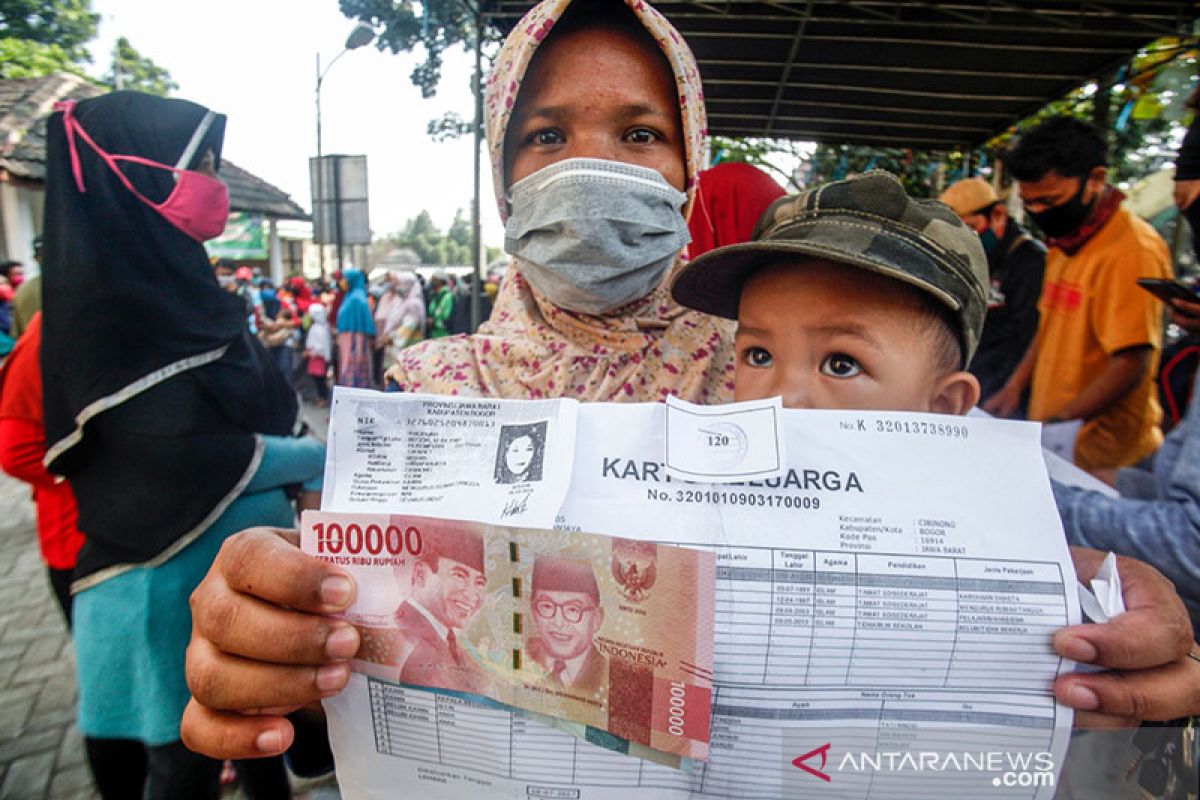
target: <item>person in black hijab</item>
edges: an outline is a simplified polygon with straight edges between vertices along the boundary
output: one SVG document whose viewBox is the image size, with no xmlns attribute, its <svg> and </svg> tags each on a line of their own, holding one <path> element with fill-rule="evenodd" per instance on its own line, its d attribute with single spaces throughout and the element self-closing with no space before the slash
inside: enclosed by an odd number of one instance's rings
<svg viewBox="0 0 1200 800">
<path fill-rule="evenodd" d="M 178 725 L 188 694 L 182 665 L 191 626 L 188 599 L 225 537 L 249 525 L 291 524 L 295 517 L 282 487 L 318 479 L 324 455 L 319 441 L 289 438 L 298 417 L 295 393 L 259 342 L 248 332 L 242 299 L 220 290 L 201 242 L 220 233 L 228 212 L 228 196 L 217 177 L 225 119 L 196 104 L 118 91 L 89 101 L 60 103 L 48 124 L 42 350 L 48 469 L 70 480 L 79 505 L 79 528 L 86 538 L 74 577 L 80 730 L 90 739 L 131 740 L 145 748 L 145 798 L 216 798 L 220 765 L 188 752 L 179 741 Z M 103 768 L 112 758 L 91 758 L 101 795 L 116 797 L 129 789 L 106 789 Z"/>
</svg>

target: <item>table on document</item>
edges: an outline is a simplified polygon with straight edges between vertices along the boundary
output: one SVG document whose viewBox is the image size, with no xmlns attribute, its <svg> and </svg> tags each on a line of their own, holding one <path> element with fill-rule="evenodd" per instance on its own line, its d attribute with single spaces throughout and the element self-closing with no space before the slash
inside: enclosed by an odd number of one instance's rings
<svg viewBox="0 0 1200 800">
<path fill-rule="evenodd" d="M 718 548 L 712 758 L 689 772 L 659 766 L 602 749 L 550 727 L 459 699 L 371 679 L 370 696 L 378 752 L 552 787 L 563 785 L 675 789 L 704 796 L 749 798 L 800 797 L 830 797 L 828 784 L 804 783 L 779 766 L 833 738 L 841 751 L 957 750 L 1048 750 L 1054 732 L 1056 707 L 1049 689 L 1059 664 L 1050 644 L 1052 632 L 1067 623 L 1064 580 L 1057 564 L 955 557 L 870 554 L 739 546 Z M 903 798 L 912 774 L 900 771 L 839 777 L 839 796 Z M 950 798 L 970 789 L 948 775 L 937 786 Z M 912 796 L 929 797 L 928 786 Z"/>
</svg>

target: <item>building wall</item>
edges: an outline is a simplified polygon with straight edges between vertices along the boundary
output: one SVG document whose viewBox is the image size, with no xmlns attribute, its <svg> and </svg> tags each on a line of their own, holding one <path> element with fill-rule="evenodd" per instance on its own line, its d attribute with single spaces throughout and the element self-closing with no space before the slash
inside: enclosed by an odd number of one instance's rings
<svg viewBox="0 0 1200 800">
<path fill-rule="evenodd" d="M 24 264 L 26 277 L 32 277 L 38 270 L 33 257 L 32 239 L 42 231 L 44 193 L 40 190 L 32 189 L 0 180 L 0 258 L 20 261 Z"/>
</svg>

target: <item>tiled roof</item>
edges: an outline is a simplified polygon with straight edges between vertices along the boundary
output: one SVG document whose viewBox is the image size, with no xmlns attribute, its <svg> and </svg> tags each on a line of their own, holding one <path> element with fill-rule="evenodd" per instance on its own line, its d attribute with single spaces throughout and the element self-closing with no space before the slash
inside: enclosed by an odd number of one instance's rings
<svg viewBox="0 0 1200 800">
<path fill-rule="evenodd" d="M 41 182 L 45 180 L 45 124 L 55 102 L 67 98 L 84 99 L 102 94 L 104 90 L 75 75 L 58 73 L 38 78 L 0 80 L 0 170 L 26 181 Z M 306 220 L 310 217 L 288 194 L 229 161 L 222 158 L 221 176 L 229 188 L 231 210 L 263 215 L 272 218 Z"/>
<path fill-rule="evenodd" d="M 46 77 L 0 80 L 0 168 L 19 178 L 38 181 L 45 180 L 45 123 L 55 102 L 65 99 L 84 99 L 102 94 L 104 90 L 75 75 L 64 73 L 57 73 Z"/>
<path fill-rule="evenodd" d="M 284 192 L 226 159 L 221 159 L 220 176 L 229 189 L 231 211 L 241 211 L 281 219 L 309 220 L 309 215 Z"/>
</svg>

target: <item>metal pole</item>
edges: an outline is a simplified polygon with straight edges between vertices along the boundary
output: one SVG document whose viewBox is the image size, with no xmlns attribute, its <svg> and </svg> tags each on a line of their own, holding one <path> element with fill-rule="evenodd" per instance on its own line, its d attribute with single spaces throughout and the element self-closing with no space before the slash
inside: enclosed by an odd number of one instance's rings
<svg viewBox="0 0 1200 800">
<path fill-rule="evenodd" d="M 343 229 L 340 169 L 342 156 L 336 154 L 333 158 L 333 192 L 335 228 L 335 238 L 338 270 L 345 270 L 343 259 Z"/>
<path fill-rule="evenodd" d="M 475 63 L 474 84 L 475 108 L 473 138 L 474 150 L 474 194 L 472 208 L 473 238 L 472 236 L 474 279 L 472 283 L 471 308 L 471 332 L 475 333 L 482 321 L 482 307 L 483 253 L 480 213 L 481 201 L 481 156 L 483 113 L 483 86 L 481 53 L 482 47 L 482 20 L 480 12 L 476 10 L 474 15 L 475 33 Z"/>
<path fill-rule="evenodd" d="M 314 244 L 321 237 L 319 231 L 319 222 L 322 218 L 321 206 L 324 200 L 322 144 L 321 103 L 321 89 L 322 77 L 320 63 L 320 56 L 319 51 L 316 55 L 316 86 L 315 91 L 316 113 L 317 190 L 313 210 L 313 222 Z M 317 244 L 319 265 L 321 280 L 325 281 L 326 275 L 324 259 L 324 244 Z"/>
</svg>

